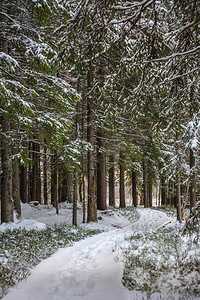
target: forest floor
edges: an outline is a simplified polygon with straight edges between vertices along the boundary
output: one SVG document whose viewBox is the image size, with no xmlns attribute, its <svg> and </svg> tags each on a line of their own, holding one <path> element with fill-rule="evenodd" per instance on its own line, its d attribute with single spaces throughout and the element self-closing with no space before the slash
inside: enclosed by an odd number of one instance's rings
<svg viewBox="0 0 200 300">
<path fill-rule="evenodd" d="M 164 225 L 171 226 L 178 226 L 174 218 L 159 210 L 139 208 L 135 209 L 131 209 L 125 210 L 110 210 L 98 213 L 99 218 L 98 223 L 81 224 L 82 212 L 80 208 L 78 212 L 78 219 L 79 225 L 87 229 L 98 229 L 103 230 L 103 232 L 75 243 L 72 247 L 61 248 L 50 257 L 44 260 L 35 267 L 28 278 L 9 290 L 8 294 L 2 299 L 7 300 L 101 300 L 114 300 L 159 299 L 200 299 L 200 297 L 185 298 L 179 294 L 163 295 L 154 292 L 153 296 L 148 296 L 148 293 L 131 288 L 126 283 L 127 279 L 123 276 L 125 259 L 124 254 L 130 245 L 129 239 L 133 234 L 139 234 L 143 236 L 149 233 L 155 232 Z M 65 223 L 71 223 L 71 207 L 64 203 L 58 216 L 56 216 L 54 210 L 45 206 L 31 207 L 28 205 L 23 205 L 23 214 L 24 220 L 19 222 L 22 227 L 31 226 L 34 228 L 42 229 L 44 224 Z M 2 226 L 1 224 L 0 230 L 5 230 Z M 8 226 L 18 226 L 9 224 Z M 124 281 L 122 285 L 122 277 Z"/>
</svg>

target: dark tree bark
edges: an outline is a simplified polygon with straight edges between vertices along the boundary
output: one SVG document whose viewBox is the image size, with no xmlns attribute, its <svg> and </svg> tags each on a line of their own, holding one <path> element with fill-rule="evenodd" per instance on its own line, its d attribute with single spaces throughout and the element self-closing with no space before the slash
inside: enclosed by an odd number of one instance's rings
<svg viewBox="0 0 200 300">
<path fill-rule="evenodd" d="M 158 205 L 159 201 L 159 186 L 156 186 L 156 207 Z"/>
<path fill-rule="evenodd" d="M 171 206 L 172 200 L 172 185 L 171 181 L 169 181 L 168 186 L 167 200 L 167 204 Z"/>
<path fill-rule="evenodd" d="M 41 172 L 40 159 L 41 161 L 40 156 L 40 145 L 38 144 L 36 144 L 36 175 L 37 173 L 36 180 L 36 196 L 37 202 L 38 200 L 41 204 Z"/>
<path fill-rule="evenodd" d="M 148 192 L 148 173 L 147 158 L 144 157 L 143 162 L 143 193 L 144 197 L 143 199 L 144 203 L 144 207 L 147 208 L 148 206 L 148 195 L 149 197 Z"/>
<path fill-rule="evenodd" d="M 82 174 L 79 174 L 79 181 L 78 179 L 79 183 L 78 188 L 79 199 L 82 204 L 83 202 L 83 185 Z"/>
<path fill-rule="evenodd" d="M 96 206 L 95 187 L 95 179 L 94 166 L 95 168 L 94 159 L 94 155 L 93 151 L 88 151 L 88 212 L 87 221 L 89 222 L 93 221 L 93 222 L 97 221 L 97 210 Z M 88 95 L 87 102 L 87 140 L 93 148 L 94 144 L 94 130 L 93 125 L 94 113 L 92 105 L 92 100 L 90 100 Z M 88 73 L 88 89 L 89 91 L 92 85 L 92 76 L 93 76 L 92 72 L 92 68 L 90 66 L 90 69 Z"/>
<path fill-rule="evenodd" d="M 126 204 L 125 203 L 125 189 L 124 172 L 124 161 L 125 159 L 123 150 L 120 150 L 119 158 L 120 172 L 120 182 L 119 186 L 120 200 L 120 208 L 125 208 Z"/>
<path fill-rule="evenodd" d="M 166 188 L 165 177 L 162 176 L 161 179 L 161 205 L 166 205 L 166 201 L 167 203 L 166 198 Z"/>
<path fill-rule="evenodd" d="M 158 204 L 160 207 L 161 203 L 161 181 L 159 182 L 158 193 Z"/>
<path fill-rule="evenodd" d="M 191 211 L 194 206 L 195 206 L 196 202 L 196 179 L 195 168 L 194 170 L 195 166 L 195 158 L 194 153 L 192 149 L 190 149 L 190 168 L 191 172 L 190 187 L 190 209 Z"/>
<path fill-rule="evenodd" d="M 47 162 L 47 148 L 45 145 L 44 149 L 43 164 L 43 192 L 44 204 L 47 205 L 48 203 L 48 183 L 47 168 L 48 163 Z"/>
<path fill-rule="evenodd" d="M 101 210 L 105 210 L 107 209 L 106 200 L 106 158 L 105 154 L 102 150 L 104 146 L 104 144 L 102 138 L 102 132 L 99 131 L 98 133 L 97 142 L 97 209 Z"/>
<path fill-rule="evenodd" d="M 177 173 L 177 185 L 176 189 L 177 199 L 177 219 L 180 223 L 182 222 L 181 209 L 181 194 L 180 181 L 181 183 L 180 179 L 180 175 L 178 171 Z"/>
<path fill-rule="evenodd" d="M 94 164 L 94 153 L 91 151 L 89 151 L 88 154 L 88 219 L 87 217 L 88 222 L 95 221 L 97 221 L 96 200 L 95 193 L 95 183 Z M 93 119 L 93 112 L 89 104 L 88 107 L 88 131 L 87 129 L 88 135 L 88 141 L 93 147 L 94 145 L 94 135 L 93 128 L 91 124 L 91 123 Z"/>
<path fill-rule="evenodd" d="M 31 171 L 29 175 L 30 177 L 30 195 L 31 201 L 37 201 L 41 202 L 41 179 L 40 160 L 40 147 L 38 143 L 32 142 L 32 147 L 30 148 L 32 160 L 32 166 L 30 166 L 30 171 Z"/>
<path fill-rule="evenodd" d="M 28 203 L 28 173 L 27 166 L 25 166 L 21 165 L 20 168 L 20 197 L 22 202 L 24 203 Z"/>
<path fill-rule="evenodd" d="M 59 189 L 58 187 L 59 194 L 59 202 L 63 202 L 67 201 L 69 203 L 73 203 L 74 195 L 74 177 L 73 173 L 71 173 L 66 169 L 59 168 Z"/>
<path fill-rule="evenodd" d="M 14 208 L 18 216 L 21 217 L 21 211 L 20 194 L 20 184 L 19 167 L 19 162 L 17 157 L 15 157 L 12 162 L 12 196 L 14 203 Z"/>
<path fill-rule="evenodd" d="M 137 182 L 136 171 L 132 170 L 131 176 L 132 178 L 132 202 L 134 207 L 137 207 L 138 205 L 137 190 Z"/>
<path fill-rule="evenodd" d="M 1 179 L 1 223 L 5 222 L 7 223 L 9 222 L 13 222 L 13 216 L 14 208 L 11 194 L 12 192 L 12 182 L 11 171 L 12 167 L 11 156 L 11 152 L 8 139 L 6 138 L 2 138 L 1 141 L 1 166 L 2 170 Z M 9 131 L 10 125 L 7 119 L 6 119 L 2 116 L 0 119 L 2 132 L 6 135 L 7 132 Z"/>
<path fill-rule="evenodd" d="M 115 174 L 114 161 L 115 159 L 114 154 L 111 154 L 110 157 L 111 168 L 109 170 L 109 206 L 111 206 L 115 207 Z"/>
<path fill-rule="evenodd" d="M 151 207 L 153 206 L 153 182 L 152 163 L 148 158 L 148 206 Z"/>
<path fill-rule="evenodd" d="M 153 202 L 152 187 L 152 181 L 150 181 L 149 184 L 148 193 L 149 191 L 149 207 L 152 207 L 153 206 Z"/>
<path fill-rule="evenodd" d="M 30 162 L 27 167 L 28 183 L 28 201 L 29 203 L 32 199 L 32 166 Z M 32 155 L 33 157 L 32 153 L 33 155 L 32 150 L 32 142 L 29 142 L 28 148 L 29 150 L 29 160 L 32 161 Z"/>
<path fill-rule="evenodd" d="M 63 202 L 64 202 L 62 198 L 62 180 L 63 180 L 62 176 L 63 176 L 62 172 L 62 168 L 58 168 L 58 176 L 57 174 L 58 178 L 58 203 Z"/>
<path fill-rule="evenodd" d="M 166 205 L 170 205 L 170 183 L 167 183 L 166 186 Z"/>
<path fill-rule="evenodd" d="M 74 175 L 74 187 L 73 202 L 73 218 L 72 225 L 77 226 L 77 199 L 78 201 L 77 196 L 78 198 L 77 189 L 77 173 L 75 170 Z"/>
<path fill-rule="evenodd" d="M 31 201 L 37 201 L 37 157 L 36 152 L 37 150 L 36 145 L 33 141 L 32 146 L 32 163 L 31 180 Z"/>
<path fill-rule="evenodd" d="M 68 183 L 67 176 L 65 172 L 60 170 L 61 174 L 61 189 L 60 194 L 61 192 L 60 197 L 60 202 L 64 202 L 66 201 L 71 203 L 72 201 L 72 197 L 70 193 L 69 192 L 69 187 L 71 190 L 71 188 Z M 67 195 L 70 194 L 70 197 Z M 69 200 L 68 198 L 70 198 L 70 202 Z"/>
<path fill-rule="evenodd" d="M 74 174 L 70 173 L 67 169 L 64 174 L 65 182 L 65 192 L 63 189 L 63 198 L 65 195 L 66 192 L 66 198 L 67 202 L 72 203 L 73 203 L 73 175 Z"/>
<path fill-rule="evenodd" d="M 51 204 L 56 208 L 56 212 L 58 215 L 58 169 L 57 156 L 55 153 L 51 158 Z"/>
<path fill-rule="evenodd" d="M 176 189 L 174 181 L 172 184 L 172 204 L 175 208 L 176 206 L 176 201 L 177 203 L 176 194 Z"/>
<path fill-rule="evenodd" d="M 72 224 L 76 226 L 77 226 L 77 209 L 78 195 L 77 191 L 78 185 L 78 173 L 76 168 L 75 166 L 74 177 L 74 182 L 73 187 L 74 185 L 73 194 L 73 220 Z M 76 131 L 75 135 L 77 139 L 78 138 L 80 137 L 80 117 L 80 107 L 81 103 L 79 101 L 76 105 L 76 113 L 77 111 L 76 118 Z M 80 78 L 79 76 L 77 83 L 77 90 L 80 94 Z"/>
<path fill-rule="evenodd" d="M 82 184 L 83 198 L 82 200 L 83 204 L 83 223 L 87 222 L 86 221 L 86 191 L 85 182 L 84 173 L 82 176 Z"/>
<path fill-rule="evenodd" d="M 81 118 L 81 134 L 82 140 L 85 140 L 86 138 L 85 134 L 86 120 L 87 112 L 86 114 L 87 108 L 87 83 L 85 79 L 84 78 L 81 82 L 82 100 L 82 108 L 81 106 L 82 111 Z M 84 146 L 82 143 L 82 159 L 81 157 L 82 165 L 81 183 L 82 189 L 82 194 L 83 212 L 83 223 L 87 222 L 86 221 L 86 186 L 85 182 L 86 166 L 85 164 L 86 158 L 84 154 Z"/>
</svg>

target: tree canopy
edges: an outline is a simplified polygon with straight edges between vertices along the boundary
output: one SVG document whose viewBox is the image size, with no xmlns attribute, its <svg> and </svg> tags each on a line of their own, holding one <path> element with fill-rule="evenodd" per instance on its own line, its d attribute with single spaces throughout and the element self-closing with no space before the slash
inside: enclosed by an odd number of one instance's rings
<svg viewBox="0 0 200 300">
<path fill-rule="evenodd" d="M 163 204 L 175 204 L 178 209 L 178 218 L 181 222 L 180 212 L 183 195 L 187 193 L 187 185 L 190 186 L 191 207 L 194 206 L 199 188 L 199 145 L 200 141 L 199 96 L 199 41 L 200 1 L 158 0 L 125 1 L 69 0 L 37 0 L 11 1 L 3 0 L 0 5 L 1 32 L 0 37 L 0 95 L 1 139 L 2 157 L 1 167 L 3 180 L 1 201 L 10 205 L 10 217 L 1 218 L 6 221 L 12 220 L 12 181 L 9 174 L 13 172 L 12 163 L 17 156 L 19 167 L 24 166 L 31 174 L 35 174 L 38 184 L 44 176 L 41 170 L 47 164 L 48 173 L 56 172 L 49 186 L 58 188 L 58 195 L 51 196 L 63 199 L 63 190 L 70 176 L 74 191 L 73 198 L 77 198 L 77 185 L 81 186 L 79 198 L 85 202 L 85 174 L 88 182 L 88 221 L 95 220 L 96 201 L 106 201 L 106 196 L 99 196 L 101 188 L 95 187 L 97 174 L 97 185 L 104 186 L 106 194 L 106 166 L 109 173 L 114 163 L 119 172 L 124 171 L 130 178 L 130 171 L 137 172 L 138 182 L 137 194 L 144 199 L 144 205 L 151 206 L 152 200 L 152 189 L 159 185 L 163 199 Z M 34 190 L 34 178 L 28 188 Z M 115 162 L 110 163 L 109 157 L 114 155 Z M 6 214 L 7 209 L 3 207 L 2 216 Z M 33 200 L 27 190 L 27 199 Z M 98 169 L 103 169 L 105 174 L 98 173 Z M 4 190 L 11 190 L 6 195 Z M 41 189 L 41 182 L 37 189 Z M 19 176 L 23 174 L 21 169 Z"/>
</svg>

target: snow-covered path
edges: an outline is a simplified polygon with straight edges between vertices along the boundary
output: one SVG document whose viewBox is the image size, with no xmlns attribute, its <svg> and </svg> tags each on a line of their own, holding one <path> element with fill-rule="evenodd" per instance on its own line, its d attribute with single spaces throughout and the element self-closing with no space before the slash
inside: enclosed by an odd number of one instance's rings
<svg viewBox="0 0 200 300">
<path fill-rule="evenodd" d="M 137 210 L 139 213 L 140 217 L 138 221 L 133 223 L 132 228 L 133 231 L 142 231 L 144 232 L 149 230 L 153 230 L 158 228 L 164 224 L 165 224 L 171 221 L 170 220 L 165 213 L 148 208 L 137 208 Z"/>
<path fill-rule="evenodd" d="M 168 221 L 168 217 L 164 213 L 148 209 L 139 208 L 138 211 L 140 215 L 139 220 L 134 223 L 126 222 L 123 229 L 114 229 L 86 239 L 76 243 L 71 247 L 60 249 L 51 257 L 43 261 L 37 266 L 33 270 L 27 280 L 20 283 L 15 287 L 9 290 L 9 293 L 2 299 L 7 300 L 129 300 L 133 300 L 133 293 L 125 288 L 121 283 L 123 268 L 122 262 L 118 259 L 120 244 L 123 243 L 125 236 L 131 234 L 132 230 L 137 231 L 145 231 L 148 229 L 155 229 Z"/>
</svg>

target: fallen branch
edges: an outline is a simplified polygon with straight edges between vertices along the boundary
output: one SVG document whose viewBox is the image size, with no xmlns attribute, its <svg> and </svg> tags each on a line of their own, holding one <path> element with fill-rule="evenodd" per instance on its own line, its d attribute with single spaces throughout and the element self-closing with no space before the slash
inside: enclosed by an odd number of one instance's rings
<svg viewBox="0 0 200 300">
<path fill-rule="evenodd" d="M 171 220 L 168 220 L 168 221 L 164 223 L 157 228 L 157 230 L 159 230 L 163 228 L 170 223 L 171 223 Z"/>
</svg>

